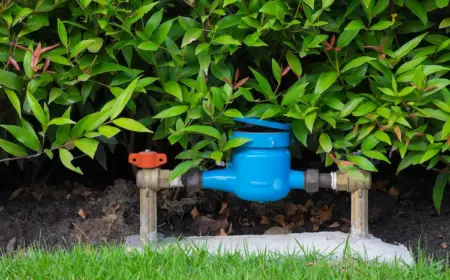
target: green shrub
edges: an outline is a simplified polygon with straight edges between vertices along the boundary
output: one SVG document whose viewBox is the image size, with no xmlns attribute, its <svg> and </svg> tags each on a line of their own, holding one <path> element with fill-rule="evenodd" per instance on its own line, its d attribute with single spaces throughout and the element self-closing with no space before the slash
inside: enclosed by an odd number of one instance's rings
<svg viewBox="0 0 450 280">
<path fill-rule="evenodd" d="M 17 1 L 9 0 L 1 3 L 0 60 L 3 65 L 0 75 L 3 113 L 1 117 L 2 137 L 0 146 L 6 153 L 19 158 L 45 154 L 50 157 L 57 151 L 65 166 L 77 172 L 82 171 L 71 163 L 75 147 L 93 158 L 100 144 L 111 143 L 122 128 L 139 132 L 154 132 L 152 139 L 166 139 L 185 148 L 176 158 L 184 161 L 173 171 L 173 177 L 210 159 L 217 161 L 229 160 L 230 150 L 245 143 L 245 139 L 228 141 L 227 137 L 235 125 L 233 117 L 248 116 L 292 122 L 294 135 L 304 145 L 322 155 L 326 166 L 334 165 L 357 176 L 356 166 L 369 171 L 378 171 L 371 160 L 390 161 L 391 153 L 399 153 L 402 159 L 398 171 L 417 164 L 439 171 L 434 193 L 436 208 L 440 208 L 443 190 L 449 179 L 450 109 L 450 80 L 446 78 L 450 59 L 450 37 L 446 36 L 450 23 L 448 0 L 347 0 L 298 1 L 221 0 L 148 1 L 142 0 L 85 0 L 71 1 L 57 0 Z"/>
</svg>

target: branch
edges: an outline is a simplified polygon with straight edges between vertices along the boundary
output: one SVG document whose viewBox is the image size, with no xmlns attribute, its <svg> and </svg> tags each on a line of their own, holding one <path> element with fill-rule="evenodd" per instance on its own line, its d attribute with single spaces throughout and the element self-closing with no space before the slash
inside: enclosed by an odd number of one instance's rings
<svg viewBox="0 0 450 280">
<path fill-rule="evenodd" d="M 7 162 L 17 160 L 26 159 L 30 159 L 38 157 L 42 155 L 44 153 L 42 152 L 32 155 L 28 156 L 25 156 L 9 158 L 4 159 L 0 160 L 0 164 L 2 162 Z"/>
</svg>

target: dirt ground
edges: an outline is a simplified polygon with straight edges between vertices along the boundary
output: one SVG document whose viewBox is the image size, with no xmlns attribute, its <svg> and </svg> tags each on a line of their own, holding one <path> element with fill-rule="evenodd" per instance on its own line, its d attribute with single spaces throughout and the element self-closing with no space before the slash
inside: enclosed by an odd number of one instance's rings
<svg viewBox="0 0 450 280">
<path fill-rule="evenodd" d="M 0 251 L 10 252 L 18 248 L 37 243 L 51 247 L 60 246 L 69 246 L 75 242 L 85 242 L 97 244 L 105 242 L 120 243 L 128 236 L 139 232 L 139 202 L 137 189 L 133 182 L 116 179 L 115 184 L 104 189 L 89 189 L 72 181 L 60 185 L 46 186 L 39 189 L 20 189 L 13 191 L 0 191 Z M 220 192 L 206 191 L 189 196 L 179 191 L 173 191 L 159 193 L 158 219 L 159 232 L 169 236 L 210 235 L 262 234 L 295 232 L 336 231 L 348 232 L 350 227 L 350 202 L 348 194 L 329 191 L 322 191 L 311 196 L 302 191 L 293 191 L 284 201 L 262 204 L 243 201 Z M 436 211 L 431 200 L 432 182 L 427 177 L 411 173 L 393 180 L 379 180 L 374 182 L 370 195 L 370 230 L 373 235 L 391 243 L 400 243 L 415 249 L 419 246 L 432 256 L 442 259 L 447 257 L 450 240 L 450 195 L 446 194 L 440 216 Z"/>
</svg>

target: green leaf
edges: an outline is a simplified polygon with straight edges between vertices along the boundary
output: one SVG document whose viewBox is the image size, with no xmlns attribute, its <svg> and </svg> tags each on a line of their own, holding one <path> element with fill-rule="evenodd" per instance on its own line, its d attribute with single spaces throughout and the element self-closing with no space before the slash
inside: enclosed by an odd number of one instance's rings
<svg viewBox="0 0 450 280">
<path fill-rule="evenodd" d="M 233 36 L 227 35 L 224 35 L 217 37 L 213 39 L 211 43 L 213 44 L 220 45 L 241 45 L 241 43 L 237 40 L 232 37 Z"/>
<path fill-rule="evenodd" d="M 219 151 L 220 150 L 216 150 L 214 151 L 210 154 L 210 158 L 216 161 L 216 163 L 220 162 L 221 161 L 223 156 L 223 152 Z"/>
<path fill-rule="evenodd" d="M 0 148 L 7 152 L 8 153 L 14 156 L 19 157 L 27 156 L 27 152 L 23 148 L 18 145 L 8 141 L 1 139 L 0 140 Z"/>
<path fill-rule="evenodd" d="M 46 127 L 47 123 L 47 118 L 41 106 L 32 94 L 28 91 L 27 90 L 26 97 L 28 102 L 30 106 L 33 113 L 37 119 L 42 125 L 44 127 Z"/>
<path fill-rule="evenodd" d="M 389 159 L 383 154 L 381 152 L 377 151 L 362 151 L 363 155 L 370 158 L 384 161 L 388 163 L 390 163 Z"/>
<path fill-rule="evenodd" d="M 180 85 L 175 81 L 172 80 L 167 82 L 164 85 L 164 91 L 170 94 L 175 97 L 180 101 L 183 101 L 182 91 Z"/>
<path fill-rule="evenodd" d="M 50 54 L 48 57 L 52 63 L 54 63 L 69 66 L 73 66 L 69 60 L 65 57 L 53 54 Z"/>
<path fill-rule="evenodd" d="M 67 32 L 63 22 L 59 19 L 57 19 L 57 29 L 59 37 L 60 40 L 62 44 L 66 47 L 68 46 L 68 41 Z"/>
<path fill-rule="evenodd" d="M 278 19 L 283 20 L 288 11 L 288 8 L 284 1 L 271 1 L 264 4 L 259 11 L 260 12 L 264 14 L 273 15 L 271 16 L 276 16 Z"/>
<path fill-rule="evenodd" d="M 229 109 L 224 112 L 225 117 L 226 116 L 232 118 L 242 118 L 243 116 L 243 115 L 239 110 L 235 109 Z"/>
<path fill-rule="evenodd" d="M 439 214 L 440 214 L 440 210 L 445 188 L 448 183 L 449 179 L 449 174 L 447 174 L 443 172 L 442 172 L 440 173 L 439 173 L 436 179 L 433 190 L 433 200 L 435 207 Z"/>
<path fill-rule="evenodd" d="M 153 33 L 157 28 L 159 26 L 163 16 L 163 9 L 161 9 L 150 17 L 145 26 L 145 30 L 144 31 L 145 35 L 149 38 L 151 37 Z"/>
<path fill-rule="evenodd" d="M 428 149 L 423 155 L 419 163 L 421 164 L 429 160 L 440 152 L 440 149 Z"/>
<path fill-rule="evenodd" d="M 97 140 L 88 138 L 81 138 L 83 139 L 76 140 L 74 143 L 75 146 L 92 159 L 94 158 L 99 143 Z"/>
<path fill-rule="evenodd" d="M 14 108 L 18 114 L 20 119 L 22 118 L 21 110 L 21 106 L 20 101 L 15 92 L 7 88 L 4 88 L 4 89 L 9 100 Z"/>
<path fill-rule="evenodd" d="M 152 131 L 147 128 L 139 122 L 129 118 L 119 118 L 112 121 L 112 122 L 119 127 L 123 128 L 130 131 L 141 132 L 149 133 L 153 133 Z"/>
<path fill-rule="evenodd" d="M 76 123 L 68 118 L 62 117 L 60 118 L 55 118 L 51 120 L 48 124 L 48 126 L 53 125 L 63 125 L 68 124 L 72 124 Z"/>
<path fill-rule="evenodd" d="M 152 37 L 151 36 L 151 41 L 158 45 L 162 44 L 165 40 L 172 26 L 174 20 L 169 20 L 160 25 L 159 26 L 156 30 Z"/>
<path fill-rule="evenodd" d="M 436 0 L 436 2 L 435 2 L 437 7 L 441 9 L 444 8 L 448 7 L 449 3 L 449 0 Z"/>
<path fill-rule="evenodd" d="M 87 39 L 89 40 L 85 40 L 81 41 L 76 45 L 72 48 L 70 55 L 71 58 L 73 58 L 77 56 L 88 48 L 91 44 L 95 44 L 95 40 L 91 39 Z"/>
<path fill-rule="evenodd" d="M 406 55 L 419 45 L 420 43 L 424 38 L 427 34 L 428 33 L 425 33 L 409 41 L 397 50 L 394 54 L 395 54 L 395 58 L 399 59 Z"/>
<path fill-rule="evenodd" d="M 442 130 L 442 140 L 443 140 L 450 136 L 450 120 L 447 120 L 444 124 Z"/>
<path fill-rule="evenodd" d="M 207 135 L 213 137 L 217 139 L 221 139 L 221 133 L 215 128 L 210 126 L 202 125 L 191 125 L 181 130 L 184 132 L 194 133 L 198 134 L 202 134 Z"/>
<path fill-rule="evenodd" d="M 421 21 L 424 25 L 427 25 L 428 22 L 427 13 L 421 4 L 416 0 L 404 0 L 404 5 L 414 13 Z"/>
<path fill-rule="evenodd" d="M 229 150 L 235 148 L 239 147 L 251 141 L 251 139 L 239 137 L 238 138 L 234 138 L 229 140 L 224 146 L 223 150 L 224 152 Z"/>
<path fill-rule="evenodd" d="M 288 62 L 288 63 L 291 67 L 292 71 L 298 76 L 301 76 L 302 74 L 302 66 L 300 61 L 298 57 L 291 52 L 289 50 L 286 54 L 286 58 Z"/>
<path fill-rule="evenodd" d="M 373 172 L 377 172 L 378 171 L 371 161 L 370 161 L 364 157 L 360 156 L 356 156 L 348 155 L 347 158 L 350 161 L 354 163 L 360 167 L 362 169 Z"/>
<path fill-rule="evenodd" d="M 342 73 L 354 68 L 358 67 L 370 61 L 376 60 L 375 58 L 366 56 L 362 56 L 362 57 L 355 58 L 346 65 L 345 65 L 341 71 Z"/>
<path fill-rule="evenodd" d="M 181 114 L 186 112 L 189 108 L 189 106 L 185 105 L 182 105 L 178 106 L 174 106 L 163 111 L 154 116 L 155 119 L 162 119 L 180 115 Z"/>
<path fill-rule="evenodd" d="M 51 103 L 63 94 L 63 90 L 59 88 L 53 87 L 50 93 L 49 100 L 49 104 Z"/>
<path fill-rule="evenodd" d="M 183 38 L 181 47 L 183 48 L 188 45 L 195 41 L 201 36 L 203 32 L 201 29 L 195 28 L 190 28 L 185 34 Z"/>
<path fill-rule="evenodd" d="M 329 7 L 333 4 L 334 0 L 322 0 L 322 9 L 328 8 Z"/>
<path fill-rule="evenodd" d="M 139 79 L 140 78 L 136 78 L 136 79 L 132 81 L 122 93 L 115 99 L 113 108 L 111 109 L 110 114 L 110 119 L 112 120 L 119 116 L 122 111 L 123 111 L 130 99 L 134 91 L 136 86 Z"/>
<path fill-rule="evenodd" d="M 132 14 L 125 23 L 125 26 L 129 27 L 133 24 L 139 20 L 156 6 L 159 2 L 160 1 L 156 1 L 147 5 L 144 5 L 139 8 L 132 13 Z"/>
<path fill-rule="evenodd" d="M 309 131 L 312 132 L 313 130 L 314 123 L 317 116 L 317 113 L 315 112 L 310 114 L 305 117 L 305 124 Z"/>
<path fill-rule="evenodd" d="M 440 29 L 450 27 L 450 17 L 443 19 L 439 26 Z"/>
<path fill-rule="evenodd" d="M 292 122 L 292 126 L 293 132 L 297 139 L 306 147 L 307 147 L 307 139 L 308 131 L 306 126 L 304 120 L 295 120 Z"/>
<path fill-rule="evenodd" d="M 239 0 L 224 0 L 222 8 L 223 7 L 225 7 L 238 1 L 241 1 Z"/>
<path fill-rule="evenodd" d="M 325 152 L 328 153 L 332 150 L 332 143 L 331 139 L 329 135 L 325 133 L 321 133 L 320 138 L 319 136 L 319 141 L 320 145 Z"/>
<path fill-rule="evenodd" d="M 402 170 L 410 166 L 411 165 L 418 164 L 422 156 L 422 154 L 420 153 L 408 153 L 403 159 L 400 163 L 397 169 L 397 174 Z"/>
<path fill-rule="evenodd" d="M 75 167 L 72 163 L 72 161 L 74 158 L 72 154 L 67 150 L 62 148 L 59 149 L 59 154 L 61 161 L 66 168 L 80 174 L 84 174 L 83 173 L 79 167 Z"/>
<path fill-rule="evenodd" d="M 93 0 L 80 0 L 80 1 L 82 5 L 82 7 L 87 8 L 91 2 Z"/>
<path fill-rule="evenodd" d="M 176 166 L 170 173 L 168 179 L 170 182 L 176 178 L 180 177 L 182 175 L 188 171 L 192 168 L 199 165 L 198 164 L 202 161 L 199 159 L 197 160 L 191 160 L 185 161 Z"/>
<path fill-rule="evenodd" d="M 139 49 L 147 51 L 156 51 L 159 47 L 160 46 L 150 41 L 147 42 L 144 42 L 138 45 L 138 49 Z"/>
<path fill-rule="evenodd" d="M 103 39 L 99 37 L 92 39 L 95 42 L 93 42 L 87 46 L 87 50 L 91 53 L 95 53 L 99 52 L 101 48 L 103 45 Z"/>
<path fill-rule="evenodd" d="M 414 59 L 405 63 L 398 68 L 396 72 L 396 74 L 397 76 L 410 70 L 422 63 L 428 57 L 421 57 Z"/>
<path fill-rule="evenodd" d="M 361 150 L 364 151 L 369 151 L 376 147 L 379 143 L 380 142 L 377 138 L 372 135 L 371 135 L 367 137 L 366 137 L 362 143 L 361 144 Z"/>
<path fill-rule="evenodd" d="M 26 51 L 24 57 L 23 61 L 23 65 L 24 71 L 27 77 L 30 79 L 33 77 L 34 73 L 34 71 L 32 67 L 33 46 L 33 42 L 30 42 L 28 48 L 31 51 Z"/>
<path fill-rule="evenodd" d="M 282 106 L 297 104 L 299 100 L 303 95 L 308 84 L 309 83 L 304 83 L 306 84 L 295 84 L 289 88 L 287 92 L 284 95 L 282 101 Z"/>
<path fill-rule="evenodd" d="M 380 20 L 379 22 L 375 24 L 370 27 L 370 30 L 374 31 L 378 31 L 386 29 L 392 26 L 393 24 L 393 22 L 388 20 Z"/>
<path fill-rule="evenodd" d="M 274 95 L 274 93 L 267 79 L 258 72 L 250 68 L 250 69 L 254 75 L 260 87 L 261 93 L 263 93 L 266 98 L 272 98 Z"/>
<path fill-rule="evenodd" d="M 24 127 L 15 126 L 11 125 L 0 125 L 1 127 L 5 129 L 15 137 L 19 142 L 23 143 L 26 147 L 31 149 L 37 152 L 39 152 L 41 148 L 41 145 L 38 139 L 36 134 L 31 126 L 27 122 L 23 120 Z"/>
<path fill-rule="evenodd" d="M 360 1 L 364 4 L 366 8 L 369 8 L 372 2 L 372 0 L 362 0 Z"/>
<path fill-rule="evenodd" d="M 120 132 L 120 129 L 117 128 L 112 126 L 105 125 L 98 128 L 99 133 L 106 137 L 106 138 L 110 138 L 114 136 Z"/>
<path fill-rule="evenodd" d="M 272 60 L 272 71 L 275 78 L 278 84 L 282 83 L 281 82 L 281 69 L 277 62 L 273 59 Z"/>
<path fill-rule="evenodd" d="M 344 31 L 354 31 L 352 30 L 360 31 L 362 29 L 366 29 L 365 25 L 364 24 L 361 20 L 353 20 L 345 27 Z"/>
<path fill-rule="evenodd" d="M 339 36 L 337 42 L 337 47 L 339 48 L 343 48 L 345 47 L 358 35 L 359 31 L 360 30 L 344 30 Z"/>
<path fill-rule="evenodd" d="M 314 10 L 314 4 L 315 0 L 303 0 L 303 2 L 307 4 L 310 8 Z"/>
<path fill-rule="evenodd" d="M 328 72 L 322 73 L 317 82 L 314 92 L 314 94 L 321 94 L 325 91 L 332 85 L 333 85 L 336 80 L 338 77 L 338 73 L 333 71 L 334 72 Z"/>
<path fill-rule="evenodd" d="M 338 116 L 340 118 L 344 118 L 351 114 L 365 98 L 361 97 L 360 98 L 356 98 L 349 101 L 345 106 Z"/>
<path fill-rule="evenodd" d="M 0 69 L 0 85 L 4 86 L 11 89 L 18 91 L 22 90 L 23 81 L 22 78 L 11 72 L 10 72 Z"/>
</svg>

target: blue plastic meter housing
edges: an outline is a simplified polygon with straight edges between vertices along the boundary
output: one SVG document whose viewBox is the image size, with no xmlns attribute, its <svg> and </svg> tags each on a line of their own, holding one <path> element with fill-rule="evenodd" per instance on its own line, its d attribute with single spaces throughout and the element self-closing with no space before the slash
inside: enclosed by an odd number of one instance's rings
<svg viewBox="0 0 450 280">
<path fill-rule="evenodd" d="M 291 189 L 304 189 L 304 173 L 300 171 L 295 171 L 290 169 L 291 156 L 288 147 L 290 143 L 290 135 L 291 125 L 277 122 L 261 120 L 254 118 L 237 118 L 235 121 L 258 127 L 261 132 L 243 131 L 234 131 L 231 138 L 245 138 L 250 139 L 250 141 L 233 151 L 232 160 L 225 169 L 206 171 L 203 172 L 203 188 L 220 190 L 233 193 L 238 197 L 245 200 L 262 202 L 271 201 L 276 201 L 286 197 Z"/>
</svg>

